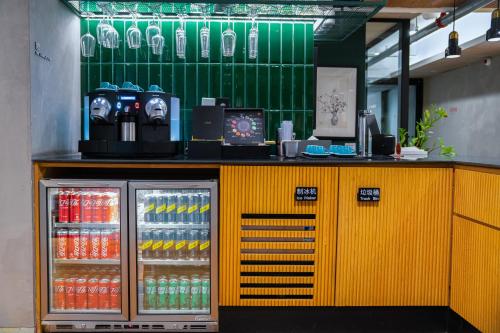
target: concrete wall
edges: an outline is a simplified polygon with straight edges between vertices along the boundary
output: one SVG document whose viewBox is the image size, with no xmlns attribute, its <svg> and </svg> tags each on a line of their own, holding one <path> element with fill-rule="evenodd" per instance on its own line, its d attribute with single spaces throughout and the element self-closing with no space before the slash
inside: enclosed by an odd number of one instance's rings
<svg viewBox="0 0 500 333">
<path fill-rule="evenodd" d="M 58 152 L 77 152 L 77 142 L 80 138 L 81 107 L 80 102 L 80 49 L 79 45 L 80 31 L 80 19 L 59 0 L 31 0 L 30 9 L 30 35 L 32 47 L 37 41 L 43 54 L 51 58 L 49 62 L 31 52 L 31 115 L 32 151 L 33 155 Z"/>
<path fill-rule="evenodd" d="M 0 0 L 0 98 L 1 102 L 0 119 L 0 284 L 0 332 L 8 328 L 28 328 L 32 331 L 34 326 L 33 295 L 33 242 L 31 184 L 31 158 L 29 129 L 30 115 L 29 15 L 29 0 Z"/>
<path fill-rule="evenodd" d="M 424 107 L 433 104 L 445 107 L 449 112 L 449 116 L 436 132 L 437 136 L 442 136 L 446 144 L 455 146 L 458 155 L 467 156 L 490 157 L 500 157 L 500 146 L 498 142 L 500 134 L 500 82 L 499 78 L 500 68 L 500 56 L 492 60 L 492 65 L 488 67 L 480 63 L 473 64 L 466 67 L 431 77 L 424 81 Z"/>
</svg>

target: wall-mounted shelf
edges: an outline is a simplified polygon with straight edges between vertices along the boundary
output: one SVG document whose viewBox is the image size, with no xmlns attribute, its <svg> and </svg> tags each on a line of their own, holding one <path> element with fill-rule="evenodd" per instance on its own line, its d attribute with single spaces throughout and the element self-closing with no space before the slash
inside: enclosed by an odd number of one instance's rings
<svg viewBox="0 0 500 333">
<path fill-rule="evenodd" d="M 200 1 L 196 3 L 157 0 L 144 2 L 135 0 L 115 1 L 61 0 L 82 17 L 107 15 L 111 12 L 115 17 L 122 18 L 131 17 L 132 13 L 137 13 L 139 19 L 151 17 L 156 14 L 165 19 L 176 18 L 180 14 L 186 15 L 186 19 L 200 19 L 204 17 L 211 19 L 222 19 L 229 16 L 234 19 L 250 19 L 253 15 L 258 20 L 287 20 L 294 19 L 298 20 L 315 21 L 315 39 L 322 40 L 341 41 L 364 24 L 386 4 L 386 0 L 299 0 L 295 1 L 287 0 L 247 0 L 235 2 L 224 0 Z"/>
</svg>

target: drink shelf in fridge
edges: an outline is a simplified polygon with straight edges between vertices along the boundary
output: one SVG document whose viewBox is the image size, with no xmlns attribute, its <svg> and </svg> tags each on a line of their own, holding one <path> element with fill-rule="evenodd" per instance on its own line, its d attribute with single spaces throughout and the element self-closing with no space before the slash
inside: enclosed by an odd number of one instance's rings
<svg viewBox="0 0 500 333">
<path fill-rule="evenodd" d="M 182 224 L 176 223 L 178 224 L 164 223 L 139 223 L 138 226 L 139 229 L 201 229 L 199 230 L 204 229 L 208 230 L 210 228 L 210 224 L 206 223 L 202 224 Z"/>
<path fill-rule="evenodd" d="M 169 315 L 167 314 L 175 315 L 186 314 L 201 315 L 206 314 L 204 315 L 209 315 L 211 311 L 207 310 L 183 310 L 179 309 L 173 310 L 161 310 L 157 309 L 155 310 L 141 310 L 141 314 L 146 314 L 165 315 Z"/>
<path fill-rule="evenodd" d="M 114 314 L 121 313 L 121 310 L 117 309 L 105 309 L 107 310 L 99 309 L 76 309 L 70 310 L 66 309 L 62 310 L 53 309 L 52 308 L 51 313 L 70 314 Z"/>
<path fill-rule="evenodd" d="M 120 259 L 53 259 L 53 263 L 55 264 L 74 265 L 120 265 Z"/>
<path fill-rule="evenodd" d="M 211 261 L 207 260 L 176 260 L 154 259 L 144 259 L 140 258 L 139 257 L 138 262 L 144 265 L 150 265 L 171 266 L 209 266 Z"/>
<path fill-rule="evenodd" d="M 74 229 L 72 228 L 81 229 L 116 229 L 120 228 L 120 224 L 116 223 L 54 223 L 54 227 L 57 228 L 65 228 Z"/>
</svg>

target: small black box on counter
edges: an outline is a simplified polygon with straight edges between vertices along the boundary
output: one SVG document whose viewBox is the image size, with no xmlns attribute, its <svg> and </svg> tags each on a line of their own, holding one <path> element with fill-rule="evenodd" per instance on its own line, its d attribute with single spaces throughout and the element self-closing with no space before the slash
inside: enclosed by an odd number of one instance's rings
<svg viewBox="0 0 500 333">
<path fill-rule="evenodd" d="M 194 141 L 189 141 L 188 144 L 188 155 L 187 153 L 189 159 L 221 159 L 222 155 L 222 141 Z"/>
<path fill-rule="evenodd" d="M 271 145 L 223 145 L 222 148 L 222 158 L 225 159 L 269 159 L 271 154 Z"/>
</svg>

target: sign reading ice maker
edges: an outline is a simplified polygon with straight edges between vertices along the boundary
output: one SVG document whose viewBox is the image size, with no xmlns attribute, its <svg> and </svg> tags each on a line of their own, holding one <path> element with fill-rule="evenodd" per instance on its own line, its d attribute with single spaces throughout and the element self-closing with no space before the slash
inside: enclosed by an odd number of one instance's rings
<svg viewBox="0 0 500 333">
<path fill-rule="evenodd" d="M 317 201 L 317 196 L 318 192 L 317 187 L 296 187 L 295 194 L 295 201 Z"/>
<path fill-rule="evenodd" d="M 376 202 L 380 201 L 380 188 L 359 188 L 357 197 L 359 202 Z"/>
</svg>

